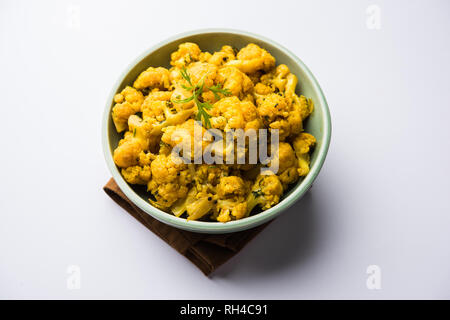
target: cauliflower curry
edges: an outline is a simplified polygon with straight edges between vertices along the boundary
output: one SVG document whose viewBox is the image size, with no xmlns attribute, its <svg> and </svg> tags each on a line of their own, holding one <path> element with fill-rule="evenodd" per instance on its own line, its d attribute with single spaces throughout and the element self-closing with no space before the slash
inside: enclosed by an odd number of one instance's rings
<svg viewBox="0 0 450 320">
<path fill-rule="evenodd" d="M 152 205 L 175 216 L 195 220 L 227 222 L 248 217 L 256 207 L 265 210 L 277 204 L 286 190 L 309 172 L 310 152 L 316 142 L 314 136 L 303 131 L 303 122 L 313 111 L 313 101 L 295 93 L 298 78 L 283 64 L 276 66 L 275 58 L 267 51 L 252 42 L 238 51 L 230 46 L 223 46 L 219 52 L 202 52 L 196 43 L 183 43 L 171 54 L 170 69 L 162 67 L 150 67 L 138 76 L 132 86 L 127 86 L 115 96 L 112 117 L 116 130 L 124 134 L 112 156 L 127 183 L 146 186 L 150 196 L 149 201 Z M 176 160 L 171 150 L 183 140 L 183 136 L 193 136 L 196 129 L 203 132 L 210 128 L 225 132 L 233 129 L 278 130 L 279 136 L 278 152 L 271 161 L 278 161 L 278 171 L 271 174 L 262 174 L 260 170 L 263 164 L 230 164 L 184 163 Z M 194 140 L 201 152 L 211 143 L 204 139 Z M 182 128 L 184 135 L 175 134 Z"/>
</svg>

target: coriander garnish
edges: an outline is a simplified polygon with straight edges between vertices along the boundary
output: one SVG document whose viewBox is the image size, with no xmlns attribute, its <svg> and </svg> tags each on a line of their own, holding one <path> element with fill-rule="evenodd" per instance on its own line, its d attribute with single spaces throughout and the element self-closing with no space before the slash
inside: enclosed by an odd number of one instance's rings
<svg viewBox="0 0 450 320">
<path fill-rule="evenodd" d="M 184 66 L 180 71 L 182 78 L 186 80 L 189 86 L 183 84 L 181 85 L 185 90 L 192 91 L 192 96 L 181 100 L 173 100 L 176 103 L 186 103 L 192 101 L 197 105 L 198 111 L 196 119 L 203 122 L 206 128 L 211 128 L 210 119 L 210 114 L 205 110 L 209 110 L 214 106 L 208 102 L 204 102 L 200 101 L 201 95 L 203 93 L 204 85 L 204 80 L 199 81 L 196 85 L 193 85 L 191 78 Z M 231 93 L 228 89 L 223 89 L 221 84 L 220 84 L 206 88 L 212 91 L 217 101 L 221 98 L 219 94 L 221 94 L 228 97 Z M 177 96 L 178 99 L 181 97 Z"/>
<path fill-rule="evenodd" d="M 231 95 L 231 91 L 230 93 L 229 89 L 224 89 L 222 88 L 222 84 L 218 83 L 220 84 L 218 84 L 214 86 L 209 87 L 209 91 L 210 89 L 213 93 L 216 99 L 216 100 L 220 100 L 220 98 L 219 93 L 225 95 L 223 96 L 227 96 Z"/>
</svg>

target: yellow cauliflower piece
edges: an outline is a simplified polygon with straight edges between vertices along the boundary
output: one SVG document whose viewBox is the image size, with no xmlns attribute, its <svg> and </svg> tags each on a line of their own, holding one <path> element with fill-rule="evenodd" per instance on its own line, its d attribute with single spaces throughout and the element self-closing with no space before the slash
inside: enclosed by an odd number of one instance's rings
<svg viewBox="0 0 450 320">
<path fill-rule="evenodd" d="M 214 52 L 210 57 L 209 56 L 207 61 L 212 64 L 219 66 L 222 66 L 223 64 L 236 58 L 234 52 L 233 48 L 230 46 L 223 46 L 221 50 L 222 51 Z"/>
<path fill-rule="evenodd" d="M 178 50 L 172 53 L 171 56 L 171 60 L 170 64 L 173 66 L 180 68 L 189 64 L 190 63 L 194 61 L 198 61 L 200 57 L 201 51 L 197 44 L 188 42 L 179 45 Z"/>
<path fill-rule="evenodd" d="M 146 166 L 132 166 L 127 168 L 123 168 L 121 172 L 123 176 L 128 183 L 133 184 L 147 185 L 151 177 L 151 169 L 149 165 L 144 165 Z"/>
<path fill-rule="evenodd" d="M 293 104 L 297 106 L 299 111 L 301 115 L 302 120 L 304 120 L 313 112 L 314 106 L 312 99 L 308 99 L 304 96 L 302 95 L 299 97 L 295 95 Z"/>
<path fill-rule="evenodd" d="M 133 85 L 137 89 L 142 89 L 150 87 L 151 88 L 168 89 L 170 85 L 169 72 L 166 68 L 161 67 L 153 68 L 155 67 L 150 67 L 141 73 L 137 78 Z"/>
<path fill-rule="evenodd" d="M 276 175 L 260 175 L 256 180 L 247 198 L 247 215 L 251 212 L 256 205 L 258 205 L 264 210 L 268 209 L 277 204 L 280 200 L 280 198 L 283 192 L 283 187 L 279 179 Z"/>
<path fill-rule="evenodd" d="M 187 185 L 192 181 L 192 175 L 188 168 L 188 166 L 182 162 L 176 161 L 171 154 L 167 155 L 159 154 L 155 158 L 151 163 L 151 174 L 152 178 L 148 184 L 148 189 L 156 199 L 156 201 L 151 200 L 151 203 L 163 209 L 167 209 L 177 200 L 185 197 L 188 191 Z"/>
<path fill-rule="evenodd" d="M 219 200 L 214 208 L 215 212 L 216 220 L 223 223 L 228 222 L 232 220 L 236 220 L 241 219 L 247 216 L 247 204 L 244 200 L 238 201 L 234 201 L 227 199 L 223 200 Z"/>
<path fill-rule="evenodd" d="M 274 92 L 274 89 L 271 87 L 260 82 L 259 82 L 255 85 L 254 90 L 254 92 L 259 95 L 267 95 Z"/>
<path fill-rule="evenodd" d="M 145 130 L 146 135 L 150 143 L 150 148 L 154 147 L 159 141 L 160 134 L 163 128 L 185 122 L 195 111 L 195 108 L 186 109 L 182 109 L 178 106 L 170 101 L 145 100 L 147 101 L 142 106 L 142 113 Z"/>
<path fill-rule="evenodd" d="M 115 95 L 114 99 L 115 105 L 112 110 L 112 116 L 114 124 L 116 128 L 117 132 L 121 132 L 127 129 L 127 125 L 129 116 L 133 115 L 141 110 L 141 106 L 144 100 L 143 94 L 130 86 L 126 86 L 120 93 Z"/>
<path fill-rule="evenodd" d="M 216 65 L 210 63 L 200 62 L 193 62 L 187 67 L 187 71 L 191 79 L 192 84 L 195 85 L 200 83 L 200 81 L 203 81 L 205 86 L 209 87 L 214 85 L 215 80 L 217 76 L 217 71 L 218 69 Z M 186 82 L 183 84 L 188 85 L 188 83 Z"/>
<path fill-rule="evenodd" d="M 271 87 L 274 91 L 283 92 L 287 89 L 288 76 L 291 74 L 289 69 L 286 65 L 282 64 L 270 72 L 264 75 L 262 75 L 260 79 L 262 84 L 266 85 Z M 291 80 L 290 85 L 294 79 L 293 80 L 291 76 L 289 79 Z"/>
<path fill-rule="evenodd" d="M 272 93 L 264 96 L 257 97 L 256 101 L 257 105 L 257 111 L 260 116 L 263 120 L 265 124 L 269 124 L 275 121 L 279 117 L 283 118 L 287 118 L 289 115 L 290 108 L 285 98 L 281 95 L 276 94 Z"/>
<path fill-rule="evenodd" d="M 124 139 L 120 140 L 118 147 L 114 151 L 113 158 L 116 165 L 122 168 L 125 168 L 139 164 L 138 163 L 140 154 L 143 149 L 140 141 L 134 137 L 132 132 L 126 132 Z"/>
<path fill-rule="evenodd" d="M 243 196 L 246 192 L 246 185 L 241 177 L 235 176 L 224 176 L 220 178 L 220 181 L 217 187 L 217 194 L 222 198 L 226 197 L 239 196 Z"/>
<path fill-rule="evenodd" d="M 187 165 L 181 162 L 176 161 L 172 155 L 157 155 L 151 163 L 152 177 L 156 182 L 161 184 L 165 183 L 172 182 L 179 179 L 179 173 L 187 168 Z"/>
<path fill-rule="evenodd" d="M 156 200 L 150 199 L 149 198 L 149 202 L 156 207 L 163 210 L 167 210 L 177 201 L 185 197 L 189 189 L 185 186 L 179 185 L 176 183 L 172 183 L 156 184 L 152 179 L 148 185 L 148 191 L 150 191 Z"/>
<path fill-rule="evenodd" d="M 271 161 L 275 161 L 278 162 L 278 172 L 280 173 L 291 167 L 296 167 L 297 163 L 297 160 L 293 149 L 289 143 L 285 142 L 280 142 L 279 144 L 278 151 L 275 155 L 273 160 Z"/>
<path fill-rule="evenodd" d="M 232 95 L 240 97 L 253 89 L 253 83 L 247 75 L 236 68 L 228 66 L 229 67 L 224 67 L 219 70 L 217 79 L 219 83 L 223 83 L 222 87 L 229 90 Z"/>
<path fill-rule="evenodd" d="M 142 105 L 142 109 L 151 102 L 154 101 L 169 101 L 172 95 L 172 91 L 162 91 L 156 90 L 158 91 L 153 91 L 151 92 L 146 96 Z"/>
<path fill-rule="evenodd" d="M 297 159 L 294 151 L 290 144 L 285 142 L 280 142 L 279 145 L 278 151 L 275 155 L 274 159 L 271 161 L 270 165 L 273 166 L 275 161 L 278 166 L 278 171 L 273 173 L 277 174 L 280 180 L 283 185 L 284 189 L 286 189 L 288 185 L 298 180 L 297 163 Z"/>
<path fill-rule="evenodd" d="M 298 173 L 301 177 L 307 175 L 310 169 L 309 167 L 310 161 L 310 155 L 309 153 L 312 147 L 315 145 L 316 141 L 315 137 L 308 133 L 303 132 L 298 136 L 297 136 L 293 142 L 293 145 L 298 162 Z"/>
<path fill-rule="evenodd" d="M 258 129 L 262 127 L 262 124 L 257 112 L 256 108 L 250 101 L 241 101 L 235 96 L 231 96 L 222 99 L 215 103 L 210 111 L 211 119 L 210 119 L 212 128 L 216 128 L 221 130 L 238 129 L 238 128 L 246 130 L 251 129 Z"/>
<path fill-rule="evenodd" d="M 215 187 L 220 181 L 221 177 L 228 175 L 229 170 L 229 166 L 225 165 L 216 165 L 218 164 L 210 165 L 206 164 L 202 164 L 196 167 L 195 174 L 196 172 L 194 179 L 197 184 L 202 185 L 209 184 Z"/>
<path fill-rule="evenodd" d="M 225 65 L 234 66 L 240 70 L 245 73 L 253 73 L 259 70 L 267 71 L 275 66 L 275 58 L 269 53 L 264 49 L 260 48 L 258 45 L 251 43 L 245 47 L 240 50 L 236 56 L 237 60 L 230 61 Z"/>
<path fill-rule="evenodd" d="M 195 155 L 202 157 L 203 151 L 209 143 L 203 140 L 203 137 L 206 131 L 206 129 L 193 119 L 190 119 L 185 122 L 179 125 L 173 126 L 169 126 L 163 129 L 163 134 L 161 138 L 162 142 L 172 147 L 178 146 L 183 148 L 183 150 L 190 150 L 190 158 L 193 159 Z M 183 158 L 188 155 L 183 154 Z M 197 154 L 193 153 L 197 151 Z M 197 136 L 194 134 L 197 133 Z"/>
<path fill-rule="evenodd" d="M 272 93 L 267 95 L 259 95 L 256 100 L 258 113 L 266 126 L 267 126 L 271 129 L 275 129 L 279 130 L 279 137 L 282 142 L 288 137 L 291 137 L 299 134 L 303 129 L 303 120 L 302 115 L 304 112 L 301 103 L 302 99 L 297 103 L 290 104 L 287 98 L 281 93 Z"/>
</svg>

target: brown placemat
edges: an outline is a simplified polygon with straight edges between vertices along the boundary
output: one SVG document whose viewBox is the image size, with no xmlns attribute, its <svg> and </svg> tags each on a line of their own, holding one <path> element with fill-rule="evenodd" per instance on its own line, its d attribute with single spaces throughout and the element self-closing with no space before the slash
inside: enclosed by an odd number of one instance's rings
<svg viewBox="0 0 450 320">
<path fill-rule="evenodd" d="M 144 212 L 133 204 L 120 189 L 112 177 L 107 184 L 103 188 L 106 193 L 118 204 L 150 230 L 197 266 L 205 275 L 209 275 L 221 265 L 235 255 L 252 239 L 267 226 L 268 222 L 253 229 L 229 234 L 220 234 L 216 235 L 195 233 L 175 228 L 167 225 L 153 218 L 148 214 Z"/>
</svg>

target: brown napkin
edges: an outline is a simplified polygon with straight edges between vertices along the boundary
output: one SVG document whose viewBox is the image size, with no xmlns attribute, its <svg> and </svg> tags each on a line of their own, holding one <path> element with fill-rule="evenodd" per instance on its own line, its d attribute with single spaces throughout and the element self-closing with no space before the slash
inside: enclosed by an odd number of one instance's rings
<svg viewBox="0 0 450 320">
<path fill-rule="evenodd" d="M 103 188 L 106 193 L 118 204 L 150 230 L 187 258 L 199 268 L 205 275 L 209 275 L 221 265 L 236 254 L 252 239 L 267 226 L 267 223 L 249 230 L 228 234 L 220 234 L 216 235 L 195 233 L 175 228 L 158 221 L 134 205 L 119 188 L 112 177 L 107 184 Z"/>
</svg>

